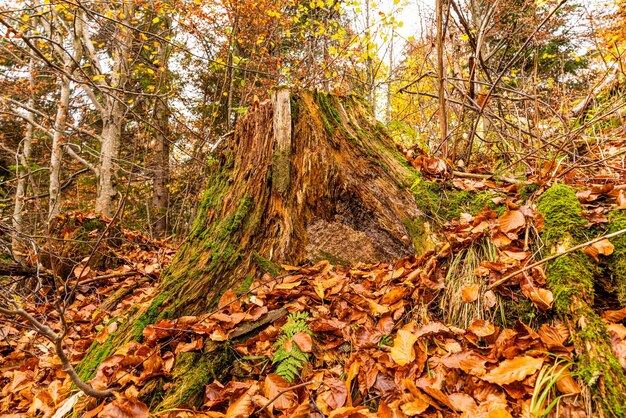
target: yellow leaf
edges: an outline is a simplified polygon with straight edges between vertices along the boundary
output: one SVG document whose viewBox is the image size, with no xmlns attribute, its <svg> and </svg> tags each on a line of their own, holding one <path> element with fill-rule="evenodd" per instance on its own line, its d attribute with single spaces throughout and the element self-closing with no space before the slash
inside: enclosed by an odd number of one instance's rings
<svg viewBox="0 0 626 418">
<path fill-rule="evenodd" d="M 156 24 L 157 23 L 160 21 L 159 17 L 155 17 L 152 21 L 152 23 Z"/>
<path fill-rule="evenodd" d="M 413 346 L 417 340 L 415 334 L 409 331 L 400 329 L 396 337 L 395 337 L 393 346 L 390 352 L 391 357 L 398 365 L 403 366 L 410 363 L 415 360 L 415 354 Z"/>
<path fill-rule="evenodd" d="M 411 402 L 406 403 L 400 406 L 403 413 L 409 416 L 416 416 L 424 412 L 430 404 L 421 399 L 418 399 Z"/>
</svg>

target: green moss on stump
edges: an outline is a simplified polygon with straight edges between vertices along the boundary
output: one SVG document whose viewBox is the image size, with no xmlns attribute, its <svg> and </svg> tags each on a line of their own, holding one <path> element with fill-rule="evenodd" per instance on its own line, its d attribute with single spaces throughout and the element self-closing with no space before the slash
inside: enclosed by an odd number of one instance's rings
<svg viewBox="0 0 626 418">
<path fill-rule="evenodd" d="M 215 380 L 219 380 L 232 363 L 233 357 L 230 348 L 225 344 L 208 343 L 203 352 L 199 353 L 190 352 L 186 353 L 180 353 L 177 357 L 172 373 L 173 386 L 164 396 L 161 402 L 156 408 L 156 412 L 165 411 L 175 407 L 185 406 L 198 408 L 202 405 L 205 386 Z"/>
<path fill-rule="evenodd" d="M 109 335 L 109 337 L 105 340 L 104 345 L 94 340 L 84 358 L 76 367 L 76 372 L 83 381 L 87 381 L 95 377 L 99 365 L 108 357 L 113 353 L 115 347 L 113 343 L 114 339 L 114 335 Z"/>
<path fill-rule="evenodd" d="M 283 268 L 277 263 L 271 261 L 263 257 L 256 252 L 253 252 L 251 256 L 253 261 L 257 264 L 262 271 L 269 273 L 273 276 L 278 276 L 283 272 Z"/>
<path fill-rule="evenodd" d="M 469 213 L 475 215 L 481 212 L 485 207 L 489 207 L 500 215 L 506 210 L 505 206 L 501 204 L 494 204 L 493 199 L 499 195 L 486 190 L 475 192 L 447 189 L 439 183 L 419 177 L 413 183 L 411 188 L 420 207 L 430 216 L 438 218 L 444 221 L 449 221 L 458 218 L 461 213 Z"/>
<path fill-rule="evenodd" d="M 586 220 L 580 216 L 583 209 L 576 196 L 575 192 L 571 187 L 561 184 L 557 184 L 543 193 L 537 203 L 537 208 L 544 218 L 544 231 L 542 235 L 549 245 L 553 245 L 563 240 L 564 235 L 568 234 L 575 239 L 580 239 L 584 237 L 583 231 L 585 230 Z"/>
<path fill-rule="evenodd" d="M 612 255 L 607 259 L 608 265 L 608 270 L 611 276 L 612 284 L 617 295 L 618 300 L 621 306 L 626 306 L 626 233 L 610 239 L 615 248 Z M 610 220 L 608 233 L 613 233 L 626 228 L 626 210 L 615 210 L 608 215 Z"/>
<path fill-rule="evenodd" d="M 571 336 L 577 351 L 576 365 L 578 374 L 591 390 L 594 400 L 603 410 L 607 416 L 622 417 L 626 416 L 626 394 L 624 390 L 625 377 L 622 368 L 614 354 L 605 324 L 592 308 L 594 295 L 594 275 L 599 271 L 587 255 L 579 251 L 561 256 L 549 263 L 547 269 L 547 283 L 555 298 L 555 308 L 570 324 L 574 329 Z M 545 221 L 542 236 L 552 251 L 564 250 L 585 241 L 584 228 L 586 222 L 580 215 L 582 208 L 572 188 L 564 185 L 555 185 L 546 191 L 540 198 L 537 204 L 538 209 Z"/>
</svg>

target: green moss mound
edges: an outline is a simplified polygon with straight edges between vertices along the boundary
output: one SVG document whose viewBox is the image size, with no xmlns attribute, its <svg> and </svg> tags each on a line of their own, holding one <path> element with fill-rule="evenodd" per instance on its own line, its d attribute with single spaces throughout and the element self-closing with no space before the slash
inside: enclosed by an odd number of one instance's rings
<svg viewBox="0 0 626 418">
<path fill-rule="evenodd" d="M 461 213 L 477 214 L 487 207 L 495 211 L 500 215 L 504 213 L 506 209 L 505 205 L 494 203 L 493 199 L 499 196 L 498 194 L 488 190 L 474 192 L 449 188 L 439 183 L 418 176 L 411 186 L 411 188 L 419 205 L 428 215 L 441 221 L 449 221 L 458 218 Z"/>
<path fill-rule="evenodd" d="M 617 295 L 617 298 L 621 306 L 626 306 L 626 233 L 610 239 L 615 248 L 612 255 L 607 259 L 609 272 L 611 277 L 611 282 Z M 608 215 L 610 220 L 608 233 L 613 233 L 626 228 L 626 210 L 615 210 Z"/>
<path fill-rule="evenodd" d="M 624 390 L 625 378 L 623 370 L 612 349 L 606 326 L 597 313 L 592 309 L 594 297 L 594 280 L 600 270 L 585 253 L 577 251 L 559 257 L 547 265 L 547 282 L 555 298 L 555 309 L 568 323 L 572 331 L 571 336 L 577 351 L 576 362 L 577 374 L 590 389 L 595 402 L 607 416 L 620 417 L 626 416 L 626 394 Z M 569 186 L 558 184 L 547 190 L 540 198 L 537 204 L 538 209 L 545 221 L 542 236 L 552 252 L 563 251 L 588 240 L 584 233 L 586 222 L 581 216 L 582 208 L 573 189 Z"/>
</svg>

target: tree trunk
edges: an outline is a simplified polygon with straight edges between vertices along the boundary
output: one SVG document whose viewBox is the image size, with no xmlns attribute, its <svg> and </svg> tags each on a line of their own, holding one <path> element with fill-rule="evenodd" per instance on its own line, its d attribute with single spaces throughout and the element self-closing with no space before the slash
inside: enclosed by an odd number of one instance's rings
<svg viewBox="0 0 626 418">
<path fill-rule="evenodd" d="M 14 233 L 12 236 L 12 252 L 14 259 L 21 262 L 25 253 L 24 248 L 22 248 L 22 235 L 24 231 L 23 216 L 23 212 L 26 195 L 27 185 L 31 172 L 29 166 L 33 139 L 34 129 L 32 124 L 33 120 L 33 113 L 29 111 L 27 115 L 29 122 L 26 127 L 26 131 L 22 143 L 21 153 L 18 148 L 17 157 L 18 166 L 17 175 L 17 181 L 13 214 L 12 221 L 12 225 L 14 229 Z M 33 73 L 34 69 L 31 64 L 29 77 L 30 83 L 30 87 L 34 90 L 35 86 Z M 27 106 L 34 109 L 35 103 L 32 90 Z"/>
<path fill-rule="evenodd" d="M 398 151 L 384 129 L 368 112 L 366 103 L 355 97 L 342 97 L 321 93 L 301 92 L 291 95 L 285 88 L 273 91 L 272 99 L 254 107 L 237 124 L 231 141 L 221 152 L 203 198 L 191 233 L 162 279 L 150 306 L 139 308 L 107 343 L 92 349 L 81 365 L 81 376 L 88 378 L 93 375 L 98 362 L 126 340 L 133 338 L 141 340 L 144 327 L 160 319 L 200 314 L 215 306 L 225 290 L 236 287 L 243 291 L 266 270 L 275 275 L 281 270 L 280 263 L 297 264 L 324 259 L 345 263 L 389 261 L 424 248 L 424 220 L 413 195 L 406 187 L 415 179 L 415 173 Z M 186 403 L 192 404 L 198 391 L 223 371 L 218 367 L 224 360 L 223 351 L 205 348 L 205 354 L 194 359 L 188 374 L 174 369 L 175 378 L 159 409 Z"/>
<path fill-rule="evenodd" d="M 97 184 L 96 211 L 110 217 L 114 216 L 115 210 L 115 198 L 117 194 L 114 181 L 115 179 L 115 159 L 117 158 L 119 149 L 119 141 L 121 133 L 121 120 L 123 116 L 121 110 L 118 106 L 115 106 L 115 111 L 105 120 L 101 138 L 100 162 L 98 167 Z"/>
<path fill-rule="evenodd" d="M 439 108 L 438 112 L 439 116 L 440 139 L 441 147 L 444 156 L 447 156 L 448 152 L 447 139 L 447 130 L 448 126 L 445 93 L 445 84 L 444 49 L 444 41 L 443 4 L 444 0 L 436 0 L 436 27 L 437 71 L 438 86 Z"/>
<path fill-rule="evenodd" d="M 61 208 L 60 195 L 60 181 L 62 158 L 63 156 L 62 143 L 64 135 L 64 129 L 68 113 L 68 109 L 70 97 L 70 79 L 62 74 L 61 79 L 61 90 L 55 120 L 52 146 L 51 150 L 50 171 L 49 198 L 48 221 L 60 213 Z"/>
<path fill-rule="evenodd" d="M 168 232 L 168 213 L 169 192 L 167 187 L 169 179 L 169 169 L 170 147 L 167 134 L 169 125 L 168 116 L 168 110 L 164 98 L 156 100 L 154 113 L 156 123 L 158 128 L 155 132 L 155 152 L 156 162 L 154 171 L 153 188 L 153 197 L 152 201 L 154 210 L 154 230 L 155 236 L 161 238 L 166 236 Z"/>
</svg>

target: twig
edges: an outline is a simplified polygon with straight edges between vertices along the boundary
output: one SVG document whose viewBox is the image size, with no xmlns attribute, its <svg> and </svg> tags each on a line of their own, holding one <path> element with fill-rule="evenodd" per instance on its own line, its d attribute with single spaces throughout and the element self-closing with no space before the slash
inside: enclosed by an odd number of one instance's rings
<svg viewBox="0 0 626 418">
<path fill-rule="evenodd" d="M 455 177 L 477 179 L 492 179 L 496 181 L 501 181 L 513 184 L 520 184 L 525 181 L 512 178 L 497 175 L 493 174 L 487 174 L 471 173 L 456 171 L 451 172 Z"/>
<path fill-rule="evenodd" d="M 136 275 L 140 275 L 141 273 L 137 271 L 129 271 L 127 272 L 122 272 L 112 273 L 94 277 L 92 278 L 83 280 L 78 282 L 78 285 L 85 285 L 93 283 L 98 281 L 112 278 L 125 277 Z"/>
<path fill-rule="evenodd" d="M 257 411 L 256 410 L 254 414 L 258 414 L 264 410 L 282 395 L 290 391 L 303 387 L 307 386 L 313 383 L 317 383 L 314 381 L 309 381 L 296 385 L 292 386 L 283 390 L 279 391 L 276 396 L 273 397 L 267 404 Z"/>
<path fill-rule="evenodd" d="M 498 286 L 521 273 L 559 257 L 586 247 L 600 241 L 620 235 L 626 233 L 626 229 L 622 229 L 613 233 L 593 239 L 593 240 L 580 244 L 562 252 L 553 255 L 531 264 L 524 267 L 523 268 L 505 276 L 501 279 L 488 286 L 488 291 Z"/>
</svg>

